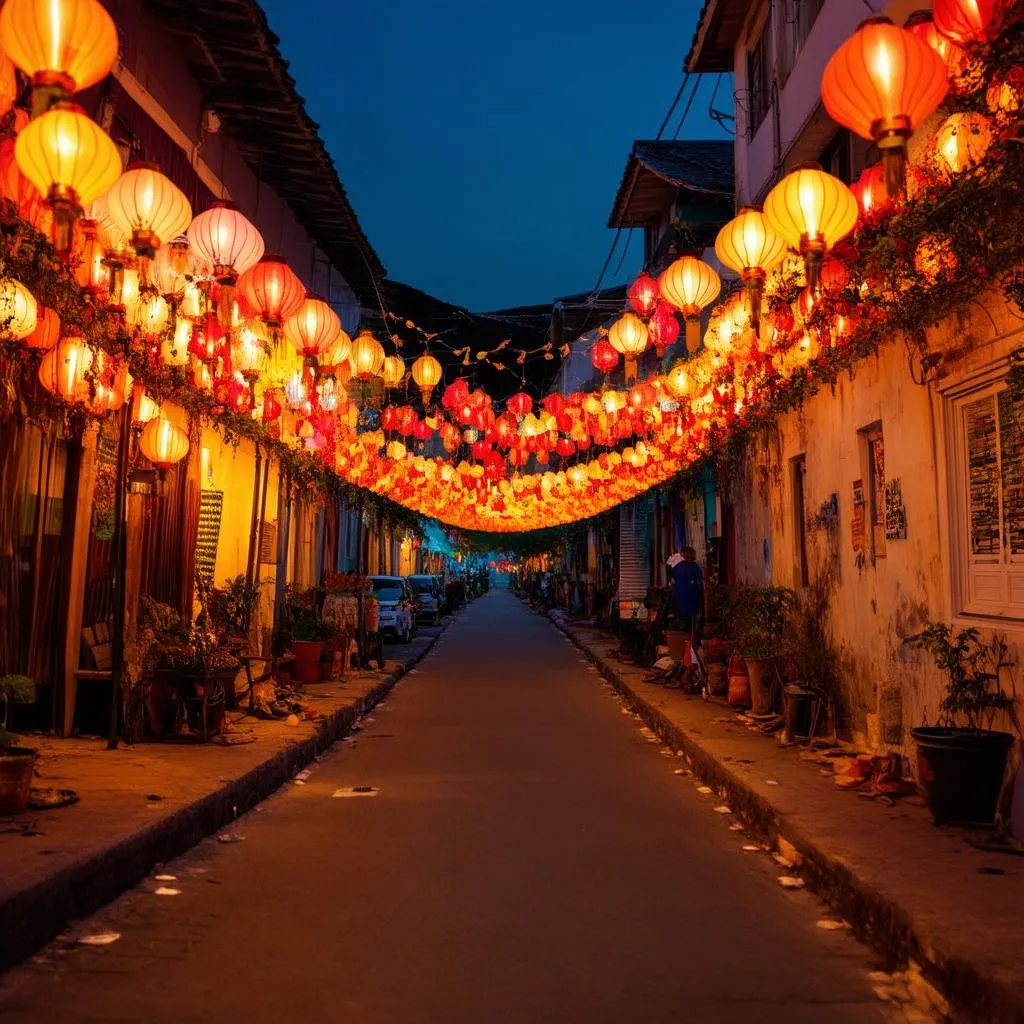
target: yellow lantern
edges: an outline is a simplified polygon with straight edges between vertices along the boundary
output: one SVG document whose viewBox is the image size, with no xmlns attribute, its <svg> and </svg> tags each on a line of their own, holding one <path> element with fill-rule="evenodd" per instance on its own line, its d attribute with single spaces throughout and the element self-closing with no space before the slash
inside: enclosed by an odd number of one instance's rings
<svg viewBox="0 0 1024 1024">
<path fill-rule="evenodd" d="M 232 346 L 232 365 L 251 386 L 267 368 L 270 355 L 270 347 L 266 329 L 260 321 L 250 321 L 241 327 Z"/>
<path fill-rule="evenodd" d="M 160 406 L 144 392 L 140 386 L 135 392 L 132 411 L 132 421 L 138 425 L 145 425 L 160 414 Z"/>
<path fill-rule="evenodd" d="M 382 378 L 386 387 L 391 388 L 398 387 L 402 382 L 405 375 L 405 364 L 403 359 L 397 355 L 390 355 L 385 357 L 382 368 L 381 373 Z"/>
<path fill-rule="evenodd" d="M 183 192 L 152 163 L 136 162 L 129 166 L 123 175 L 115 181 L 106 194 L 107 206 L 113 219 L 124 232 L 128 234 L 137 255 L 152 258 L 161 245 L 185 231 L 191 221 L 191 205 Z"/>
<path fill-rule="evenodd" d="M 138 329 L 144 337 L 155 338 L 162 334 L 170 319 L 170 309 L 165 297 L 152 290 L 148 290 L 135 301 L 125 307 L 126 321 L 131 330 Z"/>
<path fill-rule="evenodd" d="M 415 383 L 420 390 L 424 406 L 428 406 L 434 389 L 442 379 L 443 370 L 439 361 L 428 353 L 423 353 L 414 362 L 412 368 L 412 376 Z"/>
<path fill-rule="evenodd" d="M 825 172 L 816 164 L 804 164 L 788 174 L 769 192 L 764 205 L 764 214 L 769 226 L 791 246 L 799 250 L 804 259 L 808 289 L 815 290 L 825 254 L 840 240 L 852 231 L 857 221 L 858 209 L 855 197 L 849 188 L 837 178 Z"/>
<path fill-rule="evenodd" d="M 81 337 L 67 337 L 43 357 L 39 370 L 39 381 L 52 393 L 69 403 L 84 402 L 91 396 L 87 375 L 93 363 L 93 352 Z"/>
<path fill-rule="evenodd" d="M 609 328 L 608 340 L 614 349 L 623 355 L 627 382 L 635 378 L 638 358 L 647 348 L 649 340 L 649 332 L 647 327 L 637 315 L 631 312 L 626 312 Z"/>
<path fill-rule="evenodd" d="M 699 319 L 701 311 L 718 297 L 721 289 L 721 278 L 707 263 L 692 256 L 684 256 L 672 263 L 659 277 L 659 287 L 663 298 L 682 312 L 685 324 L 685 344 L 688 353 L 692 354 L 697 350 L 700 340 L 700 326 Z"/>
<path fill-rule="evenodd" d="M 139 448 L 142 454 L 159 469 L 163 471 L 178 463 L 189 451 L 189 439 L 185 433 L 164 417 L 159 416 L 150 420 L 145 426 L 139 438 Z"/>
<path fill-rule="evenodd" d="M 687 365 L 684 361 L 677 361 L 672 367 L 665 379 L 670 393 L 677 398 L 682 398 L 688 395 L 690 390 L 690 383 Z"/>
<path fill-rule="evenodd" d="M 940 127 L 935 138 L 936 159 L 941 169 L 949 176 L 956 175 L 975 166 L 983 160 L 991 145 L 993 135 L 990 121 L 986 116 L 978 113 L 956 113 L 947 118 Z"/>
<path fill-rule="evenodd" d="M 334 340 L 327 348 L 321 357 L 321 364 L 330 367 L 337 367 L 346 362 L 352 352 L 352 341 L 349 335 L 341 328 Z"/>
<path fill-rule="evenodd" d="M 367 331 L 362 331 L 353 342 L 352 353 L 350 358 L 355 374 L 358 379 L 365 381 L 380 373 L 384 363 L 385 355 L 383 347 L 375 337 Z"/>
<path fill-rule="evenodd" d="M 186 366 L 189 361 L 188 347 L 191 340 L 193 329 L 192 321 L 179 315 L 175 322 L 173 334 L 170 338 L 164 340 L 161 347 L 161 359 L 164 364 L 170 366 Z"/>
<path fill-rule="evenodd" d="M 767 272 L 781 260 L 786 250 L 786 242 L 771 229 L 759 207 L 752 206 L 743 208 L 738 215 L 723 227 L 716 238 L 715 251 L 719 260 L 739 274 L 749 297 L 752 321 L 756 329 L 760 323 L 761 304 Z"/>
<path fill-rule="evenodd" d="M 27 287 L 20 282 L 10 278 L 5 278 L 0 281 L 0 340 L 20 340 L 28 338 L 36 330 L 38 319 L 38 307 L 34 297 Z"/>
<path fill-rule="evenodd" d="M 121 174 L 121 160 L 118 150 L 107 134 L 76 105 L 68 102 L 60 102 L 31 122 L 18 135 L 15 142 L 15 158 L 20 170 L 39 191 L 54 211 L 53 242 L 58 254 L 65 258 L 70 251 L 73 225 L 82 208 L 106 192 Z"/>
<path fill-rule="evenodd" d="M 116 61 L 118 50 L 117 30 L 111 17 L 98 0 L 8 0 L 0 11 L 0 47 L 32 81 L 34 115 L 42 114 L 54 97 L 59 98 L 84 89 L 98 82 L 108 74 Z"/>
<path fill-rule="evenodd" d="M 304 358 L 315 358 L 337 339 L 341 326 L 339 317 L 325 300 L 315 295 L 308 295 L 303 301 L 297 312 L 284 320 L 283 329 L 287 338 Z"/>
</svg>

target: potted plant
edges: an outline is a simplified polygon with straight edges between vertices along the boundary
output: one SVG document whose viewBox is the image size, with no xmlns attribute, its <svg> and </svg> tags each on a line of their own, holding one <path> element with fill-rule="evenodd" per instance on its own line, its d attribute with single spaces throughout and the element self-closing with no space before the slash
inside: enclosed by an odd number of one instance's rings
<svg viewBox="0 0 1024 1024">
<path fill-rule="evenodd" d="M 739 622 L 739 651 L 746 661 L 751 697 L 751 709 L 754 714 L 762 715 L 770 712 L 773 704 L 773 695 L 768 677 L 773 659 L 784 653 L 787 648 L 787 618 L 794 601 L 794 592 L 787 588 L 777 586 L 747 587 L 740 599 L 741 605 L 737 615 Z"/>
<path fill-rule="evenodd" d="M 10 706 L 14 703 L 33 703 L 36 696 L 36 685 L 30 678 L 20 675 L 0 675 L 0 700 L 2 704 L 2 717 L 0 721 L 0 817 L 23 813 L 27 808 L 37 751 L 18 745 L 18 737 L 7 731 Z"/>
<path fill-rule="evenodd" d="M 288 635 L 291 649 L 295 656 L 295 676 L 301 683 L 314 683 L 320 680 L 320 662 L 325 642 L 333 632 L 322 620 L 320 608 L 320 595 L 315 587 L 302 591 L 289 586 L 282 611 L 282 627 Z"/>
<path fill-rule="evenodd" d="M 261 581 L 249 581 L 243 573 L 233 578 L 226 580 L 223 588 L 213 588 L 210 594 L 210 616 L 217 629 L 222 635 L 222 642 L 241 650 L 248 646 L 248 633 L 252 615 L 259 603 L 261 592 Z"/>
<path fill-rule="evenodd" d="M 917 747 L 917 776 L 936 824 L 993 825 L 1013 735 L 993 728 L 996 713 L 1010 709 L 1014 700 L 1000 688 L 1000 672 L 1006 665 L 1007 645 L 1000 636 L 984 642 L 978 629 L 968 627 L 954 634 L 947 624 L 929 622 L 922 631 L 904 639 L 908 645 L 926 651 L 946 678 L 946 691 L 939 705 L 941 714 L 937 726 L 918 726 L 911 731 Z"/>
</svg>

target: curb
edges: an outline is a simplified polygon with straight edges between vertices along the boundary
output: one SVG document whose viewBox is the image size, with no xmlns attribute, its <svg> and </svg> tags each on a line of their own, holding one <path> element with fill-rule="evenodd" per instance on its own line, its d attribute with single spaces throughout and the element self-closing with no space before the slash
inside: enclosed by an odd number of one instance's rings
<svg viewBox="0 0 1024 1024">
<path fill-rule="evenodd" d="M 943 949 L 913 921 L 907 909 L 864 882 L 836 857 L 825 852 L 772 805 L 678 725 L 636 693 L 606 662 L 593 653 L 572 631 L 549 617 L 552 625 L 570 639 L 653 732 L 676 751 L 682 751 L 695 775 L 721 795 L 745 826 L 773 849 L 799 854 L 801 874 L 808 887 L 851 924 L 855 936 L 883 957 L 888 967 L 899 969 L 915 963 L 927 981 L 939 991 L 958 1012 L 957 1019 L 982 1021 L 986 1024 L 1022 1024 L 1024 1018 L 1022 994 L 986 976 L 978 965 Z"/>
<path fill-rule="evenodd" d="M 144 879 L 155 866 L 176 858 L 274 793 L 298 772 L 349 732 L 354 724 L 387 695 L 397 682 L 431 651 L 438 637 L 431 638 L 430 645 L 381 679 L 375 687 L 356 702 L 320 722 L 314 735 L 284 748 L 242 776 L 117 843 L 25 889 L 0 904 L 0 972 L 26 960 L 62 932 L 71 921 L 92 914 Z"/>
</svg>

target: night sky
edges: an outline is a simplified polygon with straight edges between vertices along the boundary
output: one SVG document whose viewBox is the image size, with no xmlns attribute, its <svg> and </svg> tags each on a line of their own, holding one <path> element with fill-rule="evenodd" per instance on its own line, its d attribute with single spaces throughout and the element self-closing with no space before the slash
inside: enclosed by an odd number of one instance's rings
<svg viewBox="0 0 1024 1024">
<path fill-rule="evenodd" d="M 477 311 L 545 302 L 592 288 L 615 233 L 605 226 L 633 139 L 654 137 L 682 80 L 681 65 L 691 43 L 700 0 L 650 0 L 641 6 L 621 0 L 384 0 L 368 3 L 323 0 L 263 0 L 269 19 L 312 117 L 317 120 L 360 221 L 392 277 Z M 679 137 L 723 137 L 723 132 L 706 116 L 715 76 L 705 76 Z M 642 244 L 636 237 L 617 280 L 638 269 Z M 715 106 L 731 111 L 731 78 L 722 79 Z M 682 109 L 680 104 L 666 134 L 671 137 Z"/>
</svg>

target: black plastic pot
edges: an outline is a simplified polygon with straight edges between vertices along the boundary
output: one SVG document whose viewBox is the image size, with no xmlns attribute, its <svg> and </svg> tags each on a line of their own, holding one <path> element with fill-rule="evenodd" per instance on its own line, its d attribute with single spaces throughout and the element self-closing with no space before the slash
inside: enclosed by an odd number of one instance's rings
<svg viewBox="0 0 1024 1024">
<path fill-rule="evenodd" d="M 982 731 L 936 727 L 920 727 L 912 730 L 918 753 L 917 779 L 926 796 L 935 824 L 993 825 L 1009 752 L 1014 740 L 1013 734 L 999 731 Z"/>
<path fill-rule="evenodd" d="M 813 693 L 798 684 L 787 684 L 784 689 L 784 703 L 785 732 L 788 740 L 804 739 L 809 736 L 813 717 Z"/>
</svg>

